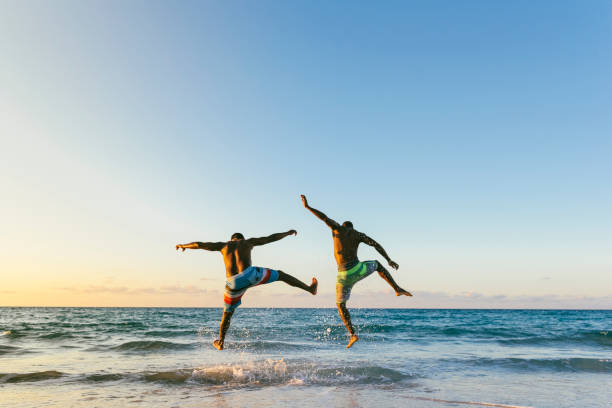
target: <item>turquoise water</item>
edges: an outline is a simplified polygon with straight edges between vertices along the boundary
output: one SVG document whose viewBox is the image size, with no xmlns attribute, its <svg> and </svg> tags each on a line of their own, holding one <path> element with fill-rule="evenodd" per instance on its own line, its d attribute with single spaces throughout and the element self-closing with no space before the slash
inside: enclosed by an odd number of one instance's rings
<svg viewBox="0 0 612 408">
<path fill-rule="evenodd" d="M 171 406 L 189 407 L 282 406 L 310 407 L 399 406 L 417 407 L 470 406 L 596 407 L 611 407 L 612 395 L 612 311 L 352 309 L 353 319 L 361 340 L 350 350 L 344 349 L 348 338 L 335 309 L 237 309 L 222 352 L 210 345 L 217 335 L 221 309 L 95 308 L 0 308 L 0 407 Z"/>
</svg>

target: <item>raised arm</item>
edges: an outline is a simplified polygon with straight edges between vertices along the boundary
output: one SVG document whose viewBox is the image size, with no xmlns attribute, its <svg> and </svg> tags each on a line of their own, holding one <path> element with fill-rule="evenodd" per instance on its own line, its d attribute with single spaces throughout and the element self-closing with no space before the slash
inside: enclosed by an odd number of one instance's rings
<svg viewBox="0 0 612 408">
<path fill-rule="evenodd" d="M 365 234 L 364 233 L 360 233 L 360 242 L 362 242 L 366 244 L 375 248 L 387 261 L 391 267 L 397 270 L 399 267 L 399 265 L 390 259 L 390 258 L 383 247 L 377 242 L 376 241 Z"/>
<path fill-rule="evenodd" d="M 180 244 L 176 245 L 176 250 L 181 249 L 183 251 L 186 249 L 202 249 L 210 251 L 221 251 L 226 244 L 225 242 L 193 242 L 188 244 Z"/>
<path fill-rule="evenodd" d="M 316 217 L 320 219 L 324 222 L 331 228 L 334 229 L 339 227 L 339 224 L 334 220 L 328 217 L 322 212 L 309 206 L 306 198 L 305 195 L 301 195 L 302 202 L 305 208 L 312 212 Z"/>
<path fill-rule="evenodd" d="M 247 239 L 247 241 L 250 245 L 255 246 L 263 245 L 277 241 L 281 239 L 290 235 L 295 235 L 298 233 L 294 230 L 288 230 L 290 231 L 280 233 L 276 233 L 266 237 L 252 238 Z"/>
</svg>

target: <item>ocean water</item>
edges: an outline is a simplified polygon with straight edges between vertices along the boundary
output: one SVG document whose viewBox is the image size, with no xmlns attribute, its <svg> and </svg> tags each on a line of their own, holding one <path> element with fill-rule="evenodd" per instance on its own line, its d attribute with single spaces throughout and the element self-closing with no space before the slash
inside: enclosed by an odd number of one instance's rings
<svg viewBox="0 0 612 408">
<path fill-rule="evenodd" d="M 459 406 L 530 407 L 612 407 L 612 311 L 352 309 L 353 320 L 361 340 L 350 350 L 345 349 L 348 337 L 335 309 L 237 309 L 226 340 L 226 351 L 217 351 L 210 343 L 216 338 L 222 309 L 102 308 L 0 308 L 0 407 L 258 407 L 281 406 L 306 407 L 455 407 Z"/>
</svg>

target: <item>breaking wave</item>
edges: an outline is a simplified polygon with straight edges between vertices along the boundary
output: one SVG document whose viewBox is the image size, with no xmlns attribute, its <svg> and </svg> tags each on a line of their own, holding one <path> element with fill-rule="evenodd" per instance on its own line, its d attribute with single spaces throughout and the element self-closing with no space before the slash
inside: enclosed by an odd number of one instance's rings
<svg viewBox="0 0 612 408">
<path fill-rule="evenodd" d="M 223 364 L 201 367 L 162 371 L 156 371 L 137 373 L 97 373 L 73 376 L 69 376 L 57 371 L 50 371 L 22 374 L 0 374 L 0 382 L 15 383 L 19 382 L 48 380 L 66 376 L 72 381 L 93 382 L 132 381 L 156 382 L 168 384 L 184 384 L 218 386 L 232 388 L 239 387 L 285 385 L 331 385 L 366 384 L 388 384 L 411 379 L 415 376 L 389 368 L 369 364 L 344 366 L 319 366 L 314 363 L 306 362 L 288 362 L 283 359 L 276 360 L 269 359 L 261 361 L 257 361 L 234 364 Z"/>
<path fill-rule="evenodd" d="M 288 362 L 283 359 L 276 360 L 268 359 L 267 360 L 230 364 L 224 364 L 184 369 L 135 373 L 98 373 L 79 375 L 70 375 L 56 371 L 48 371 L 19 374 L 0 374 L 0 383 L 14 383 L 49 380 L 64 377 L 69 381 L 86 382 L 140 381 L 170 384 L 196 384 L 227 387 L 231 388 L 238 387 L 284 385 L 326 385 L 377 384 L 395 383 L 408 380 L 417 377 L 394 369 L 364 363 L 345 366 L 322 366 L 309 362 Z"/>
</svg>

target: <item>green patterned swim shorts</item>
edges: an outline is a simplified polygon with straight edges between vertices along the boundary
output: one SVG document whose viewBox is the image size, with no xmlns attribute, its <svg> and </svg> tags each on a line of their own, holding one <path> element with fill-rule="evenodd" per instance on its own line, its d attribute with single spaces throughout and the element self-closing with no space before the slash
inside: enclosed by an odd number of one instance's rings
<svg viewBox="0 0 612 408">
<path fill-rule="evenodd" d="M 337 303 L 345 303 L 349 299 L 352 288 L 357 282 L 372 274 L 377 268 L 379 262 L 375 261 L 369 261 L 359 262 L 345 271 L 338 271 L 336 289 L 336 299 Z"/>
</svg>

